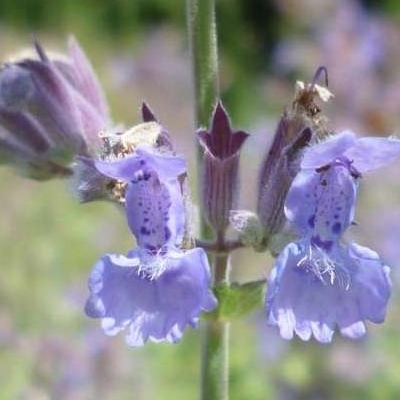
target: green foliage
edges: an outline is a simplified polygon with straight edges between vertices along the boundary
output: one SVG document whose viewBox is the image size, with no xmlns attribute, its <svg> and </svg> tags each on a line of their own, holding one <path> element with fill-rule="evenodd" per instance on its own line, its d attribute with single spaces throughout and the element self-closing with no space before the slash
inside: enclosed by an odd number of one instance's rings
<svg viewBox="0 0 400 400">
<path fill-rule="evenodd" d="M 211 313 L 207 314 L 205 318 L 219 318 L 230 321 L 243 317 L 263 307 L 265 295 L 265 290 L 266 284 L 265 280 L 260 280 L 243 284 L 233 283 L 228 285 L 224 283 L 216 285 L 214 288 L 214 293 L 218 300 L 219 306 L 217 310 Z"/>
</svg>

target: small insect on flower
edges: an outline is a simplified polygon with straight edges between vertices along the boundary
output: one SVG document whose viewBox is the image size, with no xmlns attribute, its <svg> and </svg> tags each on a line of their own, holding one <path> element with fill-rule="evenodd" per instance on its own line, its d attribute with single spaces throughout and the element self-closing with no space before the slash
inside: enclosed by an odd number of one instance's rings
<svg viewBox="0 0 400 400">
<path fill-rule="evenodd" d="M 328 90 L 328 74 L 326 66 L 320 66 L 315 73 L 313 78 L 311 82 L 307 84 L 301 81 L 297 81 L 295 85 L 295 98 L 293 102 L 293 108 L 297 108 L 301 109 L 312 118 L 321 113 L 321 110 L 317 104 L 315 100 L 320 99 L 325 102 L 329 101 L 329 100 L 335 96 Z M 321 86 L 316 83 L 323 73 L 325 76 L 325 87 Z"/>
<path fill-rule="evenodd" d="M 136 125 L 124 132 L 117 132 L 117 133 L 106 131 L 101 131 L 99 135 L 103 142 L 103 144 L 100 157 L 104 159 L 111 158 L 121 158 L 129 154 L 133 153 L 137 146 L 142 145 L 146 145 L 152 147 L 156 147 L 157 141 L 162 132 L 162 128 L 161 125 L 155 122 L 147 122 Z"/>
</svg>

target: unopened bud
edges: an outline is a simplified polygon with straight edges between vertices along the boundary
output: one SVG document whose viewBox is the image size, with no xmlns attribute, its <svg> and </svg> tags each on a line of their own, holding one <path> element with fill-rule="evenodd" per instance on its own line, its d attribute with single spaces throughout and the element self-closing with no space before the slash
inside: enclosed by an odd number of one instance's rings
<svg viewBox="0 0 400 400">
<path fill-rule="evenodd" d="M 196 131 L 200 142 L 204 149 L 204 153 L 201 174 L 202 178 L 201 187 L 201 198 L 203 211 L 207 220 L 217 234 L 223 233 L 229 224 L 229 213 L 231 209 L 235 207 L 237 199 L 239 154 L 241 147 L 248 136 L 244 131 L 232 131 L 227 113 L 220 102 L 219 102 L 215 108 L 212 118 L 211 127 L 210 131 L 202 130 Z"/>
<path fill-rule="evenodd" d="M 37 58 L 27 58 L 4 65 L 0 72 L 0 156 L 3 163 L 11 164 L 20 172 L 33 179 L 47 179 L 70 175 L 72 171 L 72 162 L 75 156 L 94 156 L 100 143 L 98 132 L 109 127 L 108 109 L 101 89 L 87 59 L 75 40 L 71 39 L 69 45 L 69 57 L 54 59 L 48 56 L 39 44 L 35 44 Z"/>
</svg>

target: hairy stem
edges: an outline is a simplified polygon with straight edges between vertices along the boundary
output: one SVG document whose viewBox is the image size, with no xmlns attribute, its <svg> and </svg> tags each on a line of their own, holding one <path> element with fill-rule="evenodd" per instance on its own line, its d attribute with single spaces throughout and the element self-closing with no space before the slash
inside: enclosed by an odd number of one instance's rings
<svg viewBox="0 0 400 400">
<path fill-rule="evenodd" d="M 210 121 L 212 112 L 218 98 L 218 72 L 217 39 L 215 13 L 215 0 L 187 0 L 187 22 L 190 46 L 192 56 L 195 99 L 195 128 L 208 126 Z M 228 359 L 229 325 L 224 321 L 217 319 L 203 322 L 202 331 L 201 385 L 201 400 L 228 400 Z M 214 284 L 229 281 L 228 254 L 217 251 L 213 258 L 213 266 L 212 271 Z M 212 233 L 203 219 L 201 223 L 201 240 L 208 240 L 212 239 Z M 202 161 L 202 151 L 199 145 L 197 149 L 198 159 L 198 166 Z M 219 237 L 216 243 L 224 248 L 224 239 Z"/>
<path fill-rule="evenodd" d="M 208 126 L 213 108 L 217 101 L 219 89 L 218 74 L 217 37 L 215 14 L 215 0 L 187 0 L 187 16 L 190 48 L 192 57 L 195 97 L 195 121 L 196 127 L 203 126 Z"/>
</svg>

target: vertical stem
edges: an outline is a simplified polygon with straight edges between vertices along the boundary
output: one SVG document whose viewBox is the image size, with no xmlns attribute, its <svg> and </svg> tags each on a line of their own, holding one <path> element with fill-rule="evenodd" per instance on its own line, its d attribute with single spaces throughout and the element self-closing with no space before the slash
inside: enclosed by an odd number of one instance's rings
<svg viewBox="0 0 400 400">
<path fill-rule="evenodd" d="M 217 39 L 215 13 L 215 0 L 187 0 L 187 21 L 189 36 L 190 48 L 192 56 L 195 97 L 195 127 L 208 126 L 212 112 L 218 97 L 218 72 Z M 221 320 L 203 322 L 202 331 L 201 388 L 201 400 L 228 400 L 228 355 L 229 327 L 227 323 Z M 229 281 L 228 256 L 216 256 L 213 262 L 213 282 L 217 283 Z M 210 239 L 211 233 L 203 219 L 201 226 L 201 239 Z M 198 159 L 198 166 L 202 161 L 202 152 L 199 145 L 197 149 Z"/>
<path fill-rule="evenodd" d="M 218 72 L 217 38 L 215 12 L 215 0 L 187 0 L 187 14 L 189 41 L 192 58 L 195 96 L 195 121 L 196 127 L 203 126 L 208 126 L 213 108 L 217 100 L 219 89 Z"/>
<path fill-rule="evenodd" d="M 202 357 L 201 361 L 202 365 L 201 372 L 201 400 L 229 400 L 229 322 L 219 320 L 204 321 L 202 329 Z M 215 282 L 228 282 L 229 278 L 228 258 L 227 254 L 222 256 L 215 256 L 213 266 L 214 278 Z"/>
<path fill-rule="evenodd" d="M 228 391 L 229 387 L 229 369 L 227 368 L 229 360 L 229 324 L 225 322 L 216 320 L 218 321 L 207 321 L 203 324 L 202 331 L 202 367 L 201 372 L 202 376 L 201 387 L 201 400 L 229 400 L 229 395 Z"/>
</svg>

